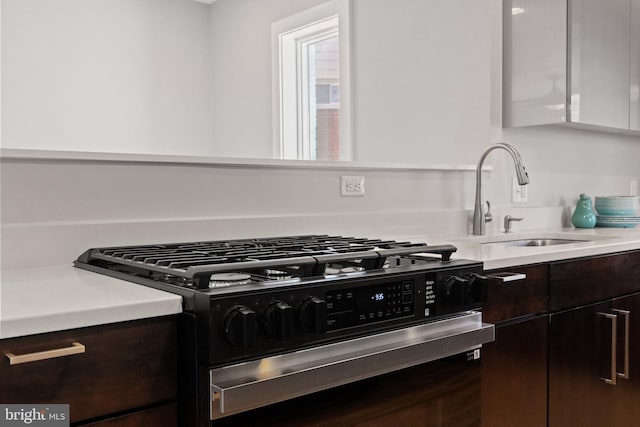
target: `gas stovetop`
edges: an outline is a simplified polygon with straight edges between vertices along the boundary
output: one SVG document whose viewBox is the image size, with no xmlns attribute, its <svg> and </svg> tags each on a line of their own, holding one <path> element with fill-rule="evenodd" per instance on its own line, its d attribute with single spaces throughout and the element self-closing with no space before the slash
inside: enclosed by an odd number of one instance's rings
<svg viewBox="0 0 640 427">
<path fill-rule="evenodd" d="M 82 268 L 95 267 L 121 275 L 127 275 L 186 289 L 209 291 L 222 288 L 284 281 L 316 279 L 337 275 L 375 271 L 389 271 L 407 264 L 441 263 L 448 261 L 456 248 L 450 245 L 430 246 L 426 244 L 350 237 L 322 235 L 296 236 L 164 244 L 90 249 L 79 257 L 75 265 Z"/>
</svg>

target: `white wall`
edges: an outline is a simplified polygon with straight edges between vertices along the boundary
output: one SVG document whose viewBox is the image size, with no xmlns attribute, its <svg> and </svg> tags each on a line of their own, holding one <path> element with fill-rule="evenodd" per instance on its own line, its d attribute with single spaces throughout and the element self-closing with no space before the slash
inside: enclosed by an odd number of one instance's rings
<svg viewBox="0 0 640 427">
<path fill-rule="evenodd" d="M 210 6 L 187 0 L 4 0 L 2 4 L 2 44 L 3 147 L 209 156 L 271 158 L 273 154 L 271 23 L 323 2 L 318 0 L 218 0 Z M 489 142 L 490 49 L 490 0 L 351 0 L 353 133 L 355 160 L 367 162 L 404 163 L 474 163 L 476 152 Z M 456 149 L 459 140 L 476 148 L 471 152 Z"/>
<path fill-rule="evenodd" d="M 371 161 L 436 163 L 441 162 L 476 163 L 480 150 L 490 142 L 490 98 L 491 0 L 434 0 L 428 1 L 406 0 L 353 0 L 353 9 L 354 126 L 355 152 L 357 160 Z M 460 150 L 460 144 L 467 149 Z"/>
<path fill-rule="evenodd" d="M 243 157 L 272 158 L 274 152 L 272 102 L 272 70 L 271 23 L 312 7 L 324 2 L 326 0 L 298 0 L 294 1 L 276 0 L 217 0 L 211 7 L 210 19 L 211 45 L 210 55 L 214 64 L 211 71 L 212 85 L 213 115 L 210 119 L 215 147 L 215 155 L 225 157 Z"/>
<path fill-rule="evenodd" d="M 427 172 L 368 170 L 354 172 L 366 175 L 367 195 L 362 198 L 343 198 L 339 196 L 339 175 L 352 174 L 354 170 L 269 168 L 144 164 L 121 164 L 108 162 L 11 160 L 3 159 L 1 172 L 2 212 L 2 264 L 4 268 L 38 264 L 67 264 L 90 246 L 293 234 L 302 233 L 331 233 L 397 237 L 425 233 L 424 223 L 430 219 L 424 208 L 446 213 L 447 225 L 439 224 L 440 230 L 463 230 L 467 215 L 458 209 L 470 195 L 472 172 Z"/>
<path fill-rule="evenodd" d="M 83 151 L 182 153 L 187 140 L 193 151 L 201 154 L 211 150 L 212 130 L 208 121 L 213 114 L 210 97 L 210 63 L 208 5 L 188 0 L 59 0 L 51 1 L 29 0 L 3 0 L 2 5 L 2 147 Z"/>
<path fill-rule="evenodd" d="M 116 162 L 12 159 L 3 158 L 1 164 L 2 268 L 52 264 L 68 264 L 84 250 L 94 246 L 181 240 L 278 235 L 310 232 L 366 235 L 373 237 L 433 236 L 466 232 L 473 203 L 474 175 L 472 171 L 436 171 L 367 169 L 258 167 Z M 640 137 L 598 133 L 554 127 L 502 130 L 499 126 L 497 103 L 499 92 L 499 22 L 494 18 L 490 22 L 492 45 L 483 53 L 491 59 L 491 79 L 482 90 L 490 92 L 492 108 L 485 124 L 493 140 L 503 139 L 519 147 L 531 178 L 528 207 L 524 209 L 510 204 L 510 184 L 513 168 L 506 152 L 493 152 L 486 161 L 495 168 L 485 175 L 485 197 L 492 201 L 499 215 L 515 212 L 526 219 L 515 228 L 540 226 L 539 207 L 549 208 L 554 217 L 544 217 L 545 225 L 559 225 L 567 211 L 573 209 L 579 193 L 597 194 L 627 194 L 630 179 L 640 180 Z M 339 196 L 339 176 L 346 174 L 365 175 L 367 195 L 361 198 L 343 198 Z M 479 142 L 461 138 L 451 144 L 464 156 L 477 159 L 487 141 Z M 429 126 L 424 126 L 425 144 L 434 144 Z M 457 125 L 466 126 L 464 113 Z M 498 229 L 500 221 L 494 221 L 493 227 Z M 500 0 L 491 0 L 494 7 Z"/>
<path fill-rule="evenodd" d="M 475 153 L 456 149 L 456 144 L 461 140 L 479 150 L 489 141 L 490 56 L 486 54 L 490 48 L 490 13 L 489 0 L 420 1 L 416 0 L 351 0 L 351 53 L 354 157 L 356 161 L 395 163 L 475 163 Z M 218 0 L 212 7 L 212 47 L 213 57 L 214 141 L 225 143 L 216 149 L 221 156 L 240 156 L 244 153 L 259 157 L 270 157 L 272 152 L 272 104 L 270 24 L 324 0 L 289 1 L 283 0 Z"/>
<path fill-rule="evenodd" d="M 602 195 L 628 195 L 630 190 L 630 182 L 633 178 L 636 182 L 640 176 L 640 138 L 636 137 L 567 129 L 559 127 L 543 127 L 539 128 L 505 129 L 502 138 L 520 147 L 532 180 L 529 186 L 529 204 L 536 206 L 555 206 L 568 204 L 575 208 L 579 193 L 585 192 L 591 196 Z M 499 166 L 494 162 L 496 173 L 492 174 L 492 179 L 497 178 L 503 171 L 512 169 L 511 165 Z"/>
</svg>

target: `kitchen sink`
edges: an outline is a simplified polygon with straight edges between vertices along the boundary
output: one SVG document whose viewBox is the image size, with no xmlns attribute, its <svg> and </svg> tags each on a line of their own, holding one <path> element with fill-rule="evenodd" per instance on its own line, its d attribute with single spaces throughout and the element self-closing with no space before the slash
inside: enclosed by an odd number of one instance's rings
<svg viewBox="0 0 640 427">
<path fill-rule="evenodd" d="M 496 245 L 507 246 L 530 247 L 541 247 L 557 245 L 576 243 L 584 242 L 588 242 L 589 240 L 568 239 L 562 238 L 526 238 L 528 239 L 509 240 L 489 242 L 481 243 L 483 245 Z"/>
<path fill-rule="evenodd" d="M 462 244 L 488 248 L 535 248 L 552 247 L 573 244 L 587 244 L 602 241 L 610 240 L 619 238 L 619 236 L 611 235 L 572 233 L 570 232 L 523 232 L 525 233 L 496 234 L 484 236 L 471 236 L 455 240 L 451 242 Z"/>
</svg>

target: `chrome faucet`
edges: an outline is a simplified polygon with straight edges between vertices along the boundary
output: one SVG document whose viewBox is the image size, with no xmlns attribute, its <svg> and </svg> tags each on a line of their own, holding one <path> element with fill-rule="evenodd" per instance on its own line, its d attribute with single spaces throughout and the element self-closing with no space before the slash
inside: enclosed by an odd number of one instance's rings
<svg viewBox="0 0 640 427">
<path fill-rule="evenodd" d="M 529 183 L 529 178 L 522 161 L 520 154 L 514 146 L 504 143 L 497 143 L 487 147 L 483 153 L 477 165 L 476 176 L 476 189 L 473 222 L 473 235 L 486 235 L 486 222 L 491 221 L 485 217 L 482 201 L 482 179 L 481 170 L 485 159 L 490 152 L 496 149 L 503 149 L 509 153 L 512 157 L 514 162 L 517 178 L 519 185 L 525 185 Z"/>
</svg>

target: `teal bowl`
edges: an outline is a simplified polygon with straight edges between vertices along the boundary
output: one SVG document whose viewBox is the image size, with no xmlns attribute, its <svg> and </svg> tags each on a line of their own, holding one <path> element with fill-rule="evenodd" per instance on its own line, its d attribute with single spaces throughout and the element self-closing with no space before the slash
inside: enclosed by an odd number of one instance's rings
<svg viewBox="0 0 640 427">
<path fill-rule="evenodd" d="M 596 207 L 597 214 L 603 215 L 626 216 L 631 216 L 636 215 L 637 209 L 616 208 L 604 207 Z"/>
<path fill-rule="evenodd" d="M 613 215 L 622 216 L 635 215 L 638 210 L 639 204 L 639 196 L 608 196 L 604 197 L 595 197 L 594 209 L 601 215 Z"/>
</svg>

